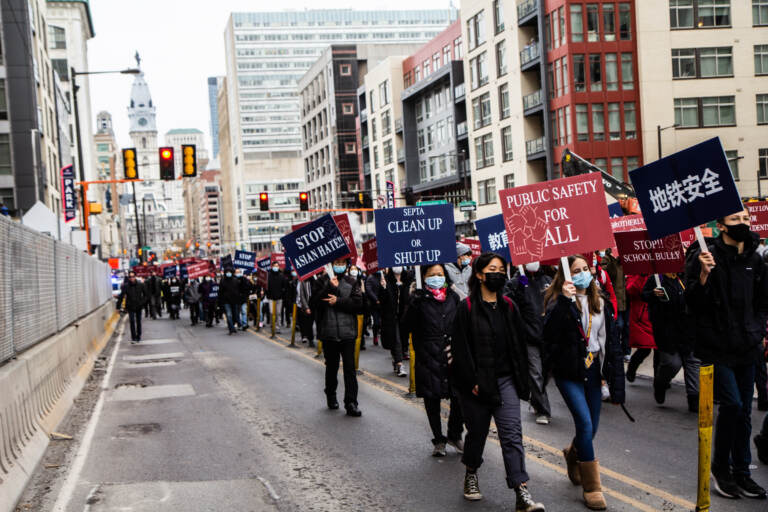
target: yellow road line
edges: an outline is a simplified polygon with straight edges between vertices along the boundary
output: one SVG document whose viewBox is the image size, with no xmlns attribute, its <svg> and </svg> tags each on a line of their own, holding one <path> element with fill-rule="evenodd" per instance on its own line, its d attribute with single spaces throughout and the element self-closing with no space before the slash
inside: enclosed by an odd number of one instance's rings
<svg viewBox="0 0 768 512">
<path fill-rule="evenodd" d="M 662 499 L 690 510 L 696 509 L 695 503 L 615 471 L 608 469 L 601 465 L 600 470 L 602 474 Z M 655 509 L 617 491 L 603 487 L 603 491 L 607 494 L 636 508 L 645 512 L 655 512 Z M 536 439 L 523 435 L 524 441 L 534 446 L 562 458 L 562 450 L 554 447 Z M 364 370 L 364 376 L 408 393 L 408 388 Z M 568 472 L 561 466 L 539 458 L 534 457 L 527 460 L 532 460 L 565 476 Z M 277 338 L 287 343 L 282 343 L 274 339 L 261 335 L 264 339 L 282 347 L 286 347 L 289 341 L 279 335 Z M 301 352 L 296 353 L 311 361 L 322 364 L 322 360 Z M 251 333 L 257 336 L 261 334 L 249 329 Z M 446 404 L 442 404 L 442 408 L 448 410 L 449 408 Z M 496 439 L 490 439 L 493 443 L 500 444 Z M 385 388 L 381 391 L 389 392 Z"/>
</svg>

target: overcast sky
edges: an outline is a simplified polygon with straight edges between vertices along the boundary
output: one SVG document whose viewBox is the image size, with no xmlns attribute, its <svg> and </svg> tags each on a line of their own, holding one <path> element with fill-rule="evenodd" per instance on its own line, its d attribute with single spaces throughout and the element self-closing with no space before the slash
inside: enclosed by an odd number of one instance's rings
<svg viewBox="0 0 768 512">
<path fill-rule="evenodd" d="M 363 3 L 346 0 L 282 0 L 275 2 L 260 0 L 133 0 L 126 2 L 111 0 L 90 0 L 91 9 L 96 36 L 89 41 L 89 62 L 91 71 L 119 69 L 135 66 L 134 55 L 137 50 L 142 57 L 142 67 L 156 107 L 159 142 L 164 143 L 164 133 L 173 128 L 198 128 L 206 133 L 206 147 L 210 152 L 209 108 L 206 77 L 223 75 L 225 70 L 223 34 L 230 12 L 272 10 L 279 4 L 285 9 L 324 8 L 348 8 L 369 9 L 448 8 L 450 0 L 371 0 Z M 129 144 L 127 111 L 133 77 L 129 75 L 90 76 L 93 123 L 98 112 L 104 109 L 113 115 L 118 145 L 124 147 Z"/>
</svg>

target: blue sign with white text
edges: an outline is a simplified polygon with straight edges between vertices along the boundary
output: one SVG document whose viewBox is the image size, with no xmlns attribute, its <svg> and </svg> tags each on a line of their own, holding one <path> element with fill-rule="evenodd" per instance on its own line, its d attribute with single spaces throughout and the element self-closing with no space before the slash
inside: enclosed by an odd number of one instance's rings
<svg viewBox="0 0 768 512">
<path fill-rule="evenodd" d="M 267 271 L 270 269 L 271 263 L 271 259 L 270 257 L 266 257 L 257 261 L 257 267 L 258 269 Z"/>
<path fill-rule="evenodd" d="M 256 253 L 246 251 L 236 250 L 233 262 L 234 269 L 235 268 L 243 269 L 245 273 L 250 273 L 254 271 L 256 257 Z"/>
<path fill-rule="evenodd" d="M 284 236 L 280 240 L 285 250 L 286 259 L 290 260 L 300 277 L 307 275 L 329 263 L 349 255 L 351 252 L 342 234 L 333 218 L 329 213 L 312 222 Z"/>
<path fill-rule="evenodd" d="M 165 267 L 163 270 L 163 278 L 167 278 L 176 277 L 177 275 L 177 270 L 175 266 L 168 266 L 170 267 Z"/>
<path fill-rule="evenodd" d="M 397 266 L 405 266 L 452 262 L 456 262 L 456 244 L 453 205 L 449 204 L 379 209 L 374 212 L 375 219 L 378 261 L 379 268 L 387 268 Z"/>
<path fill-rule="evenodd" d="M 507 262 L 511 262 L 511 256 L 508 244 L 508 237 L 502 214 L 493 216 L 475 221 L 475 225 L 479 238 L 483 252 L 493 252 L 503 257 Z"/>
<path fill-rule="evenodd" d="M 629 176 L 635 191 L 650 238 L 654 240 L 682 231 L 743 210 L 743 206 L 719 137 L 716 137 L 629 172 Z"/>
<path fill-rule="evenodd" d="M 616 218 L 624 216 L 623 210 L 621 206 L 618 202 L 608 204 L 609 218 Z"/>
</svg>

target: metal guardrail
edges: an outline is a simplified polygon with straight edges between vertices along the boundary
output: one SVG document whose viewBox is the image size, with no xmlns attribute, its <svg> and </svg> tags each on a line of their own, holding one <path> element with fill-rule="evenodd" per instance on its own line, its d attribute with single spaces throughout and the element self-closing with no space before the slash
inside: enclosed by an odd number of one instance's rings
<svg viewBox="0 0 768 512">
<path fill-rule="evenodd" d="M 0 363 L 65 328 L 79 318 L 91 312 L 112 298 L 109 266 L 68 244 L 62 243 L 0 215 L 0 311 Z"/>
<path fill-rule="evenodd" d="M 457 101 L 464 97 L 466 89 L 465 88 L 465 84 L 461 83 L 454 88 L 454 97 L 456 101 Z"/>
<path fill-rule="evenodd" d="M 518 15 L 518 19 L 521 19 L 535 11 L 538 7 L 538 0 L 527 0 L 517 5 Z"/>
<path fill-rule="evenodd" d="M 462 122 L 457 124 L 456 127 L 457 132 L 457 136 L 462 136 L 467 134 L 467 123 L 468 122 L 464 121 Z"/>
<path fill-rule="evenodd" d="M 536 91 L 523 97 L 523 105 L 525 110 L 538 106 L 542 104 L 543 95 L 542 88 Z"/>
<path fill-rule="evenodd" d="M 527 46 L 520 52 L 521 66 L 526 64 L 536 59 L 540 56 L 538 41 Z"/>
<path fill-rule="evenodd" d="M 526 152 L 527 156 L 529 156 L 545 151 L 545 140 L 544 136 L 539 138 L 526 141 Z"/>
</svg>

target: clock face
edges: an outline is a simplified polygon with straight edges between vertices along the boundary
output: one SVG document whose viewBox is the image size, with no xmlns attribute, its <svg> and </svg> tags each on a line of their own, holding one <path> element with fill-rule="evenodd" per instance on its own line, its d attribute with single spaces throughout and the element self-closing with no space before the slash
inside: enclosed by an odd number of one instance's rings
<svg viewBox="0 0 768 512">
<path fill-rule="evenodd" d="M 141 126 L 146 126 L 148 122 L 147 119 L 142 117 L 143 118 L 139 118 L 138 123 Z"/>
</svg>

